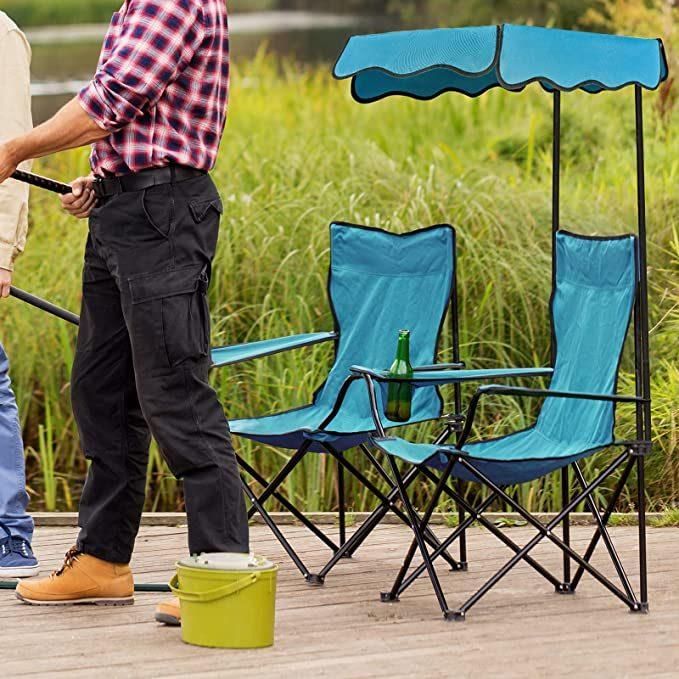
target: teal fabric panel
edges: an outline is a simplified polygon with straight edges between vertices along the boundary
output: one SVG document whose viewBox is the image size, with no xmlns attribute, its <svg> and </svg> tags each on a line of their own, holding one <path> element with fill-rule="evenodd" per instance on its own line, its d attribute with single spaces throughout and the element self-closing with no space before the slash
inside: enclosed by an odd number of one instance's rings
<svg viewBox="0 0 679 679">
<path fill-rule="evenodd" d="M 381 69 L 394 75 L 407 76 L 439 66 L 446 66 L 468 74 L 482 74 L 491 68 L 496 56 L 498 30 L 496 26 L 449 28 L 395 32 L 351 37 L 335 67 L 334 73 L 336 78 L 347 78 L 367 69 Z"/>
<path fill-rule="evenodd" d="M 502 48 L 500 57 L 499 72 L 503 84 L 511 88 L 536 80 L 553 83 L 562 89 L 573 89 L 588 83 L 596 83 L 606 89 L 617 89 L 634 82 L 652 90 L 659 85 L 663 77 L 663 58 L 659 40 L 527 26 L 516 26 L 507 24 L 503 28 Z"/>
<path fill-rule="evenodd" d="M 433 98 L 445 92 L 454 91 L 476 97 L 499 83 L 493 66 L 496 59 L 498 42 L 498 28 L 494 26 L 407 31 L 352 37 L 337 63 L 334 72 L 336 78 L 354 77 L 352 93 L 359 102 L 368 103 L 390 95 L 399 94 L 425 100 Z"/>
<path fill-rule="evenodd" d="M 504 486 L 531 481 L 554 471 L 595 451 L 582 449 L 577 444 L 571 443 L 564 447 L 555 447 L 554 442 L 542 440 L 533 428 L 514 434 L 509 437 L 489 442 L 485 450 L 481 447 L 486 444 L 476 444 L 465 447 L 465 452 L 473 466 L 497 484 Z M 372 437 L 371 442 L 386 453 L 413 464 L 428 464 L 439 469 L 445 467 L 451 455 L 456 453 L 454 446 L 438 446 L 431 444 L 413 443 L 400 438 L 378 439 Z M 476 476 L 457 463 L 453 469 L 452 475 L 467 481 L 479 481 Z M 503 456 L 507 450 L 515 450 L 517 459 L 511 461 L 499 459 L 486 459 L 483 454 Z"/>
<path fill-rule="evenodd" d="M 556 391 L 615 394 L 620 359 L 630 322 L 637 289 L 636 238 L 632 235 L 616 238 L 587 238 L 561 231 L 556 236 L 556 284 L 551 307 L 557 351 L 556 362 L 550 388 Z M 546 398 L 534 427 L 507 436 L 465 445 L 464 452 L 480 470 L 497 483 L 505 485 L 530 481 L 608 446 L 614 441 L 614 403 L 574 399 Z M 454 452 L 454 447 L 436 447 L 399 440 L 379 443 L 386 451 L 412 462 L 425 460 L 439 468 L 445 464 L 447 454 Z M 467 480 L 474 480 L 474 476 L 456 464 L 452 474 Z M 493 396 L 488 400 L 507 397 Z"/>
<path fill-rule="evenodd" d="M 305 334 L 224 347 L 212 350 L 212 357 L 213 367 L 225 366 L 247 361 L 266 356 L 331 340 L 335 337 L 334 332 L 322 332 Z"/>
<path fill-rule="evenodd" d="M 632 236 L 614 239 L 588 239 L 561 232 L 557 236 L 556 291 L 552 305 L 557 348 L 557 358 L 550 388 L 555 390 L 615 394 L 620 357 L 630 321 L 637 288 L 636 239 Z M 563 442 L 575 439 L 584 447 L 593 447 L 613 440 L 614 407 L 612 403 L 566 399 L 546 399 L 537 423 L 537 430 L 548 439 Z"/>
<path fill-rule="evenodd" d="M 352 94 L 360 103 L 369 103 L 394 94 L 428 100 L 450 90 L 474 97 L 497 85 L 512 90 L 521 90 L 528 82 L 537 81 L 548 91 L 580 88 L 591 93 L 636 84 L 653 90 L 668 77 L 667 60 L 660 40 L 506 24 L 500 28 L 495 26 L 435 29 L 356 36 L 350 38 L 335 67 L 334 74 L 338 79 L 353 77 Z"/>
<path fill-rule="evenodd" d="M 455 240 L 453 228 L 443 225 L 399 235 L 376 229 L 335 223 L 331 227 L 331 255 L 329 294 L 339 333 L 335 361 L 326 381 L 316 393 L 313 404 L 304 408 L 267 417 L 232 422 L 232 432 L 273 445 L 290 447 L 306 438 L 321 440 L 327 433 L 338 446 L 357 439 L 352 434 L 362 433 L 361 443 L 375 429 L 365 385 L 360 381 L 350 386 L 339 412 L 324 432 L 319 432 L 320 425 L 332 411 L 353 364 L 388 366 L 393 362 L 399 329 L 411 330 L 411 359 L 414 364 L 428 365 L 435 361 L 438 335 L 452 294 Z M 436 388 L 415 392 L 412 423 L 438 418 L 442 413 L 442 402 Z"/>
</svg>

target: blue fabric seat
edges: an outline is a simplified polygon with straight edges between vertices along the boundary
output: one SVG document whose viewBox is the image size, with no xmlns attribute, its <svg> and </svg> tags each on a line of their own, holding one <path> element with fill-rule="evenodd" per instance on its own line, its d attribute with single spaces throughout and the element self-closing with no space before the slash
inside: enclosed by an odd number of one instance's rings
<svg viewBox="0 0 679 679">
<path fill-rule="evenodd" d="M 443 225 L 399 235 L 372 228 L 336 223 L 330 229 L 331 259 L 328 289 L 336 326 L 336 359 L 325 382 L 316 393 L 312 403 L 305 407 L 265 417 L 236 420 L 231 423 L 232 432 L 237 435 L 276 447 L 298 449 L 306 442 L 311 442 L 310 451 L 325 452 L 324 443 L 331 444 L 337 451 L 344 451 L 366 441 L 374 429 L 367 393 L 359 383 L 351 385 L 341 400 L 337 413 L 326 426 L 321 426 L 334 411 L 353 364 L 361 363 L 388 368 L 394 358 L 398 331 L 406 327 L 412 334 L 412 361 L 416 366 L 434 363 L 442 323 L 453 292 L 455 249 L 455 235 L 451 226 Z M 442 412 L 442 400 L 436 388 L 417 393 L 414 400 L 412 423 L 440 418 Z"/>
<path fill-rule="evenodd" d="M 548 392 L 605 395 L 615 395 L 619 368 L 637 289 L 636 238 L 632 236 L 609 238 L 588 238 L 561 231 L 556 236 L 556 285 L 551 307 L 557 352 L 553 376 Z M 615 406 L 614 402 L 564 397 L 546 398 L 535 426 L 507 436 L 462 445 L 461 452 L 455 446 L 414 443 L 398 438 L 375 439 L 375 444 L 384 452 L 412 463 L 443 467 L 450 455 L 462 453 L 476 468 L 498 485 L 504 486 L 534 480 L 614 443 Z M 475 475 L 458 464 L 453 469 L 453 476 L 476 482 Z M 427 386 L 416 381 L 414 387 Z"/>
<path fill-rule="evenodd" d="M 310 405 L 267 416 L 231 421 L 231 431 L 235 435 L 274 447 L 296 451 L 270 483 L 240 457 L 241 468 L 266 488 L 258 498 L 246 483 L 244 487 L 253 504 L 249 514 L 260 513 L 307 580 L 319 583 L 343 554 L 351 554 L 387 512 L 394 511 L 405 521 L 410 519 L 342 455 L 346 450 L 366 444 L 376 429 L 370 399 L 359 377 L 350 368 L 358 363 L 386 370 L 394 359 L 399 329 L 411 331 L 411 360 L 425 380 L 438 376 L 443 383 L 551 374 L 551 369 L 463 370 L 463 364 L 435 364 L 438 345 L 447 309 L 451 307 L 452 323 L 457 324 L 455 297 L 455 231 L 448 225 L 435 226 L 400 235 L 377 229 L 335 222 L 330 229 L 331 257 L 328 290 L 335 323 L 335 332 L 314 333 L 216 349 L 212 353 L 214 367 L 225 366 L 330 340 L 335 342 L 335 359 L 326 380 L 316 392 Z M 336 459 L 339 467 L 340 548 L 308 520 L 278 489 L 307 453 L 327 453 Z M 336 554 L 319 574 L 311 574 L 263 506 L 272 495 Z M 352 538 L 353 542 L 345 544 L 343 472 L 346 468 L 383 503 Z M 441 418 L 444 403 L 435 383 L 433 388 L 416 390 L 413 397 L 411 419 L 405 426 Z M 377 460 L 364 448 L 368 458 L 380 475 L 384 473 Z M 377 396 L 380 417 L 384 414 L 384 398 Z"/>
</svg>

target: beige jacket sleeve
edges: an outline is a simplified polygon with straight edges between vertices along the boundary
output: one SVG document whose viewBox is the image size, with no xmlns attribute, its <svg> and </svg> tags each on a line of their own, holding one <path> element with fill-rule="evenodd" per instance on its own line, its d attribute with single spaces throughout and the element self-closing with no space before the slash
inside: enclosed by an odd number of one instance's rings
<svg viewBox="0 0 679 679">
<path fill-rule="evenodd" d="M 30 88 L 30 69 L 31 51 L 25 36 L 17 29 L 0 21 L 0 93 L 2 93 L 2 103 L 0 107 L 0 142 L 28 132 L 32 127 Z M 13 270 L 14 259 L 25 249 L 28 225 L 28 204 L 29 190 L 27 185 L 9 179 L 0 186 L 0 268 Z M 30 170 L 30 163 L 23 163 L 21 169 Z"/>
</svg>

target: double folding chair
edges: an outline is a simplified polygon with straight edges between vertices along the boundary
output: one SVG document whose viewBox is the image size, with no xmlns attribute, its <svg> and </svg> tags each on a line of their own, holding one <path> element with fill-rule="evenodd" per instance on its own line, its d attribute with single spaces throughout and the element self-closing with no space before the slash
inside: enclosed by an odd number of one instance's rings
<svg viewBox="0 0 679 679">
<path fill-rule="evenodd" d="M 615 440 L 615 406 L 621 402 L 643 406 L 644 398 L 617 395 L 616 390 L 621 358 L 639 283 L 637 238 L 633 236 L 594 238 L 558 231 L 555 236 L 555 285 L 551 302 L 555 363 L 549 390 L 491 385 L 479 387 L 471 401 L 463 432 L 456 442 L 418 443 L 387 435 L 377 401 L 391 379 L 382 371 L 354 365 L 353 374 L 363 377 L 370 395 L 377 434 L 370 441 L 387 456 L 390 469 L 415 536 L 391 590 L 382 594 L 383 601 L 395 601 L 426 571 L 446 620 L 463 620 L 469 610 L 520 562 L 528 564 L 561 594 L 574 594 L 585 571 L 635 612 L 647 612 L 643 469 L 643 458 L 649 442 Z M 491 531 L 514 553 L 511 559 L 459 608 L 450 610 L 435 569 L 435 562 L 475 521 Z M 636 595 L 606 526 L 637 460 L 639 464 L 638 503 L 640 526 L 640 599 Z M 513 396 L 545 399 L 535 425 L 507 436 L 469 443 L 479 400 L 494 396 Z M 559 470 L 562 475 L 563 508 L 546 526 L 508 494 L 507 487 L 535 480 Z M 431 551 L 422 537 L 443 494 L 453 499 L 467 514 L 449 537 Z M 483 515 L 496 499 L 511 507 L 538 533 L 522 548 Z M 435 484 L 434 494 L 421 517 L 412 505 L 398 460 L 408 463 Z M 570 546 L 569 515 L 583 503 L 592 514 L 597 528 L 583 556 Z M 534 559 L 530 552 L 543 540 L 549 540 L 563 552 L 563 577 L 555 575 Z M 625 449 L 592 479 L 586 480 L 579 461 L 613 445 Z M 451 477 L 486 486 L 488 496 L 475 508 L 449 482 Z M 417 391 L 429 391 L 456 378 L 442 373 L 415 372 L 411 382 Z M 592 557 L 600 540 L 605 546 L 618 578 L 618 585 L 591 564 Z M 594 494 L 618 469 L 622 470 L 604 512 L 600 512 Z M 570 496 L 569 468 L 574 476 L 577 490 Z M 419 550 L 423 563 L 412 569 L 412 561 Z M 563 524 L 562 539 L 554 531 Z M 571 564 L 578 566 L 572 575 Z"/>
<path fill-rule="evenodd" d="M 371 411 L 374 406 L 383 417 L 383 402 L 372 404 L 359 376 L 349 370 L 354 364 L 388 367 L 393 361 L 399 329 L 411 330 L 411 361 L 425 374 L 458 375 L 453 414 L 445 418 L 441 441 L 461 428 L 460 381 L 539 374 L 546 372 L 539 369 L 470 371 L 460 363 L 457 322 L 455 231 L 448 225 L 435 226 L 400 235 L 377 229 L 336 222 L 330 226 L 331 256 L 328 290 L 336 331 L 296 336 L 213 350 L 214 366 L 226 366 L 326 341 L 335 342 L 335 359 L 326 380 L 316 392 L 310 405 L 273 415 L 230 422 L 232 434 L 272 447 L 295 451 L 271 481 L 266 479 L 251 465 L 239 457 L 241 470 L 264 489 L 258 496 L 244 479 L 244 489 L 251 502 L 250 517 L 259 513 L 309 584 L 321 584 L 340 559 L 351 556 L 390 510 L 410 526 L 411 517 L 393 502 L 400 492 L 366 444 L 375 428 Z M 284 492 L 283 484 L 308 454 L 327 454 L 336 461 L 338 474 L 339 542 L 335 542 L 307 517 Z M 279 528 L 264 505 L 273 498 L 333 552 L 330 559 L 321 570 L 313 574 Z M 346 533 L 344 471 L 351 474 L 380 501 L 378 507 L 348 540 Z M 412 404 L 412 417 L 406 426 L 442 418 L 444 404 L 437 388 L 416 391 Z M 450 307 L 453 363 L 434 365 L 446 315 Z M 383 488 L 388 481 L 385 492 L 346 457 L 345 452 L 354 447 L 360 448 Z M 440 544 L 426 526 L 418 533 L 455 569 L 464 568 Z M 402 480 L 408 487 L 420 473 L 416 472 Z"/>
</svg>

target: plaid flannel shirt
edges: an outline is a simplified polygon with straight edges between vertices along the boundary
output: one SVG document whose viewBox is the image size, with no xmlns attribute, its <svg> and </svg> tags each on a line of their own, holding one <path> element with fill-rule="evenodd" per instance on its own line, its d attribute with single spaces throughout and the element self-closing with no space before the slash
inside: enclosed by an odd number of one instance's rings
<svg viewBox="0 0 679 679">
<path fill-rule="evenodd" d="M 84 109 L 99 126 L 111 133 L 109 137 L 94 144 L 91 157 L 92 170 L 99 175 L 111 174 L 120 175 L 173 163 L 208 171 L 214 166 L 226 119 L 230 76 L 228 20 L 225 0 L 126 0 L 120 11 L 114 14 L 103 47 L 97 71 L 91 83 L 80 92 L 79 100 Z"/>
</svg>

